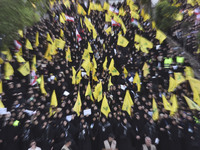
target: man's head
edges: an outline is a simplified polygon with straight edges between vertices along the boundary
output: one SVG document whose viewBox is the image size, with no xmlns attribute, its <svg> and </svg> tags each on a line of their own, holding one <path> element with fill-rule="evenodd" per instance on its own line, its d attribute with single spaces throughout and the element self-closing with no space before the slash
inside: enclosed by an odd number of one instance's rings
<svg viewBox="0 0 200 150">
<path fill-rule="evenodd" d="M 109 142 L 112 142 L 114 140 L 114 136 L 111 132 L 111 134 L 109 134 L 108 139 Z"/>
<path fill-rule="evenodd" d="M 150 137 L 146 137 L 145 139 L 145 143 L 147 146 L 151 146 L 151 138 Z"/>
</svg>

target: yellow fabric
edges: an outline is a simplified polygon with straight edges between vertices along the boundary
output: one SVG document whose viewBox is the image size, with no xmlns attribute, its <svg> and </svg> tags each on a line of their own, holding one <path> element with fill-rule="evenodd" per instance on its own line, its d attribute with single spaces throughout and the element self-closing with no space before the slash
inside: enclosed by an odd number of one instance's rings
<svg viewBox="0 0 200 150">
<path fill-rule="evenodd" d="M 165 109 L 166 110 L 171 111 L 171 104 L 167 101 L 166 97 L 162 94 L 163 105 Z"/>
<path fill-rule="evenodd" d="M 123 8 L 124 7 L 120 7 L 119 12 L 120 17 L 121 16 L 125 16 L 126 14 L 126 13 Z"/>
<path fill-rule="evenodd" d="M 188 66 L 186 66 L 184 70 L 186 78 L 187 79 L 191 77 L 194 78 L 194 72 L 192 68 Z"/>
<path fill-rule="evenodd" d="M 89 59 L 85 59 L 81 66 L 85 69 L 87 76 L 91 75 L 90 74 L 90 68 L 91 70 L 90 65 L 90 60 Z"/>
<path fill-rule="evenodd" d="M 76 80 L 76 84 L 79 84 L 82 78 L 81 74 L 81 70 L 79 70 L 78 74 L 77 72 Z"/>
<path fill-rule="evenodd" d="M 158 107 L 157 109 L 157 104 L 154 98 L 153 99 L 152 106 L 153 112 L 153 116 L 152 117 L 154 121 L 158 120 L 159 116 Z"/>
<path fill-rule="evenodd" d="M 36 55 L 34 55 L 32 61 L 31 70 L 34 70 L 36 72 L 37 71 L 36 66 Z"/>
<path fill-rule="evenodd" d="M 66 42 L 64 40 L 60 39 L 55 39 L 55 42 L 54 42 L 56 46 L 56 48 L 59 48 L 63 50 Z"/>
<path fill-rule="evenodd" d="M 173 116 L 175 112 L 176 113 L 178 110 L 178 102 L 175 94 L 172 94 L 170 100 L 172 103 L 171 111 L 170 112 L 170 116 Z"/>
<path fill-rule="evenodd" d="M 72 84 L 76 84 L 76 71 L 74 67 L 72 67 Z"/>
<path fill-rule="evenodd" d="M 110 87 L 113 86 L 111 79 L 111 76 L 110 76 L 108 84 L 108 91 L 110 91 Z"/>
<path fill-rule="evenodd" d="M 177 86 L 182 83 L 186 81 L 182 74 L 183 73 L 178 72 L 176 73 L 174 73 L 175 80 L 176 82 L 176 86 Z"/>
<path fill-rule="evenodd" d="M 85 16 L 87 14 L 81 5 L 78 3 L 77 8 L 77 12 L 80 16 L 81 15 Z"/>
<path fill-rule="evenodd" d="M 117 46 L 118 45 L 124 47 L 126 47 L 127 46 L 129 42 L 126 38 L 122 36 L 118 36 Z"/>
<path fill-rule="evenodd" d="M 107 70 L 107 55 L 103 64 L 103 70 Z"/>
<path fill-rule="evenodd" d="M 102 85 L 101 80 L 96 86 L 94 91 L 93 94 L 95 99 L 99 102 L 102 100 Z"/>
<path fill-rule="evenodd" d="M 149 68 L 149 67 L 146 62 L 145 62 L 142 69 L 143 71 L 143 76 L 145 77 L 150 73 Z"/>
<path fill-rule="evenodd" d="M 26 62 L 23 57 L 18 54 L 20 53 L 15 53 L 16 58 L 19 63 Z"/>
<path fill-rule="evenodd" d="M 39 45 L 39 32 L 37 31 L 36 33 L 35 46 L 38 47 Z"/>
<path fill-rule="evenodd" d="M 18 68 L 18 71 L 24 76 L 28 76 L 26 75 L 30 74 L 30 66 L 28 60 L 26 63 Z"/>
<path fill-rule="evenodd" d="M 51 96 L 51 101 L 50 105 L 53 106 L 55 106 L 55 108 L 58 104 L 55 90 L 53 90 L 53 92 Z"/>
<path fill-rule="evenodd" d="M 101 107 L 101 111 L 107 118 L 108 116 L 108 115 L 111 111 L 110 112 L 110 107 L 109 107 L 107 99 L 105 93 L 104 96 Z"/>
<path fill-rule="evenodd" d="M 26 49 L 34 50 L 33 49 L 33 48 L 29 40 L 27 38 L 26 41 L 26 46 L 25 44 Z"/>
<path fill-rule="evenodd" d="M 130 95 L 129 90 L 127 90 L 125 95 L 123 104 L 122 109 L 124 111 L 126 111 L 131 117 L 131 108 L 134 104 Z"/>
<path fill-rule="evenodd" d="M 93 102 L 94 100 L 92 94 L 92 92 L 90 82 L 88 82 L 88 85 L 86 90 L 85 97 L 88 96 L 90 96 L 90 98 Z"/>
<path fill-rule="evenodd" d="M 199 94 L 196 89 L 193 91 L 193 97 L 194 103 L 195 101 L 198 105 L 199 107 L 200 105 L 200 99 Z"/>
<path fill-rule="evenodd" d="M 53 40 L 51 38 L 49 33 L 47 33 L 47 41 L 51 42 L 52 44 L 53 42 Z"/>
<path fill-rule="evenodd" d="M 189 77 L 189 80 L 188 78 L 190 85 L 190 86 L 193 92 L 196 90 L 200 95 L 200 87 L 199 89 L 200 85 L 200 80 L 194 79 L 196 78 Z"/>
<path fill-rule="evenodd" d="M 114 66 L 114 60 L 112 59 L 109 66 L 109 73 L 113 76 L 119 76 L 119 72 L 118 71 Z"/>
<path fill-rule="evenodd" d="M 133 83 L 136 83 L 137 87 L 137 92 L 140 92 L 141 88 L 141 86 L 140 81 L 141 83 L 140 78 L 137 72 L 136 71 L 135 76 L 133 80 Z"/>
<path fill-rule="evenodd" d="M 68 49 L 66 52 L 66 59 L 68 62 L 72 62 L 71 56 L 71 52 L 69 46 Z"/>
<path fill-rule="evenodd" d="M 60 37 L 63 38 L 64 37 L 64 33 L 62 29 L 60 29 Z"/>
<path fill-rule="evenodd" d="M 111 27 L 107 27 L 109 28 L 105 29 L 105 31 L 108 35 L 112 32 L 112 28 Z"/>
<path fill-rule="evenodd" d="M 167 37 L 162 31 L 158 30 L 156 32 L 156 37 L 155 38 L 159 40 L 160 44 L 164 41 Z"/>
<path fill-rule="evenodd" d="M 4 69 L 5 80 L 6 79 L 10 79 L 8 78 L 14 74 L 14 71 L 12 65 L 11 66 L 9 62 L 5 62 Z"/>
<path fill-rule="evenodd" d="M 22 30 L 18 30 L 18 34 L 21 35 L 19 36 L 23 38 L 23 31 Z"/>
<path fill-rule="evenodd" d="M 196 110 L 200 111 L 200 106 L 199 106 L 194 102 L 187 97 L 185 95 L 184 97 L 188 105 L 191 110 Z"/>
<path fill-rule="evenodd" d="M 125 78 L 127 78 L 128 74 L 128 72 L 126 68 L 124 67 L 123 73 L 124 73 Z"/>
<path fill-rule="evenodd" d="M 173 92 L 176 87 L 177 83 L 176 85 L 176 80 L 174 80 L 171 76 L 169 80 L 169 85 L 168 92 Z"/>
<path fill-rule="evenodd" d="M 107 14 L 105 14 L 105 21 L 107 22 L 111 22 L 111 17 Z"/>
<path fill-rule="evenodd" d="M 42 74 L 41 76 L 41 80 L 40 85 L 41 93 L 47 95 L 47 93 L 44 86 L 44 78 Z"/>
<path fill-rule="evenodd" d="M 5 108 L 5 107 L 1 100 L 0 101 L 0 108 Z"/>
<path fill-rule="evenodd" d="M 76 115 L 80 116 L 81 108 L 82 104 L 80 94 L 80 92 L 78 92 L 78 96 L 75 104 L 73 108 L 73 110 L 78 114 Z"/>
<path fill-rule="evenodd" d="M 9 61 L 13 60 L 12 59 L 12 56 L 10 50 L 8 49 L 6 50 L 1 52 L 5 55 L 6 55 L 6 59 Z"/>
<path fill-rule="evenodd" d="M 3 92 L 2 79 L 0 82 L 0 94 L 4 93 Z"/>
</svg>

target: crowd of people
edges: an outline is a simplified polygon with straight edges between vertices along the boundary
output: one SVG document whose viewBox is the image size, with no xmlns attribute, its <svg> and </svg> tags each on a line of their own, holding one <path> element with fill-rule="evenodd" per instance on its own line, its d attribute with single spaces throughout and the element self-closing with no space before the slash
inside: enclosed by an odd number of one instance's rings
<svg viewBox="0 0 200 150">
<path fill-rule="evenodd" d="M 25 28 L 17 43 L 22 45 L 21 57 L 27 62 L 36 66 L 34 79 L 30 78 L 31 74 L 24 76 L 17 69 L 26 62 L 19 62 L 15 54 L 20 52 L 16 47 L 10 47 L 11 59 L 6 58 L 1 66 L 4 73 L 5 63 L 9 62 L 14 70 L 14 74 L 6 78 L 2 77 L 3 92 L 1 94 L 1 101 L 8 111 L 6 114 L 0 114 L 0 150 L 25 150 L 29 149 L 56 150 L 103 150 L 113 149 L 126 150 L 156 150 L 200 150 L 200 126 L 199 122 L 200 114 L 197 110 L 191 110 L 183 97 L 186 96 L 193 100 L 193 93 L 188 80 L 183 81 L 172 91 L 168 92 L 170 77 L 174 77 L 174 73 L 180 73 L 186 78 L 185 68 L 190 66 L 189 62 L 165 40 L 161 42 L 156 37 L 156 30 L 148 19 L 144 21 L 138 4 L 134 2 L 134 8 L 140 16 L 137 20 L 131 15 L 132 11 L 130 5 L 133 5 L 130 1 L 114 4 L 111 6 L 116 10 L 123 10 L 124 15 L 120 16 L 126 28 L 126 32 L 122 29 L 122 25 L 113 25 L 112 21 L 108 22 L 104 19 L 109 10 L 101 9 L 95 10 L 91 9 L 88 16 L 89 4 L 80 3 L 95 29 L 89 30 L 84 21 L 84 12 L 77 12 L 77 3 L 73 1 L 62 1 L 51 1 L 51 9 L 47 11 L 48 16 L 32 27 Z M 108 116 L 101 112 L 102 98 L 98 100 L 92 95 L 85 96 L 86 91 L 89 83 L 93 92 L 97 84 L 101 82 L 102 86 L 101 94 L 106 96 L 110 111 Z M 82 66 L 85 49 L 88 49 L 88 42 L 91 46 L 92 52 L 89 53 L 92 65 L 96 64 L 95 72 L 90 70 L 88 75 Z M 171 104 L 169 100 L 172 94 L 177 96 L 178 104 L 178 108 L 176 112 L 172 113 L 164 108 L 162 99 L 163 94 Z M 141 36 L 153 43 L 153 47 L 146 52 L 139 50 L 136 46 L 135 35 L 137 34 Z M 53 52 L 56 52 L 47 57 L 48 45 L 59 38 L 65 41 L 64 49 L 58 48 Z M 130 109 L 130 114 L 122 108 L 127 90 L 130 92 L 130 99 L 133 103 Z M 129 41 L 128 45 L 124 47 L 117 44 L 119 34 L 121 34 Z M 80 114 L 73 109 L 76 103 L 78 94 L 80 92 L 81 104 Z M 111 75 L 108 65 L 114 59 L 114 66 L 120 75 Z M 153 118 L 154 111 L 151 104 L 154 98 L 158 108 L 159 116 L 157 119 Z M 78 84 L 72 83 L 74 76 L 73 69 L 78 75 L 80 70 L 82 78 Z M 57 105 L 51 103 L 52 92 L 55 91 L 57 99 Z M 137 72 L 140 79 L 140 85 L 132 82 Z M 148 65 L 148 74 L 144 75 L 143 67 L 145 63 Z M 133 19 L 137 21 L 143 29 L 131 23 Z M 63 23 L 60 18 L 63 12 L 67 16 Z M 27 38 L 32 46 L 33 50 L 27 48 Z M 39 33 L 39 44 L 36 44 L 36 33 Z M 111 32 L 108 33 L 104 30 L 111 26 Z M 105 58 L 107 58 L 107 69 L 104 68 Z M 85 115 L 84 110 L 91 110 L 91 113 Z M 71 54 L 71 60 L 66 56 L 70 50 Z M 93 38 L 94 30 L 97 32 L 97 37 Z M 170 63 L 166 63 L 166 59 L 171 59 Z M 36 63 L 32 62 L 34 57 L 36 57 Z M 140 90 L 137 89 L 141 86 Z"/>
</svg>

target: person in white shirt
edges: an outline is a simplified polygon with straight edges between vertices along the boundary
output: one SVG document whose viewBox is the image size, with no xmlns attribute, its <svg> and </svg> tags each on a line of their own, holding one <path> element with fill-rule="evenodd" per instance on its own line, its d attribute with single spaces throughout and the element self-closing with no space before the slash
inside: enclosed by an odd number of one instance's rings
<svg viewBox="0 0 200 150">
<path fill-rule="evenodd" d="M 108 139 L 104 141 L 104 148 L 101 150 L 119 150 L 117 148 L 117 144 L 115 139 L 114 141 L 114 135 L 112 134 L 111 133 L 108 137 Z"/>
<path fill-rule="evenodd" d="M 36 141 L 32 140 L 34 141 L 31 141 L 30 145 L 31 147 L 27 150 L 41 150 L 41 148 L 36 146 Z"/>
</svg>

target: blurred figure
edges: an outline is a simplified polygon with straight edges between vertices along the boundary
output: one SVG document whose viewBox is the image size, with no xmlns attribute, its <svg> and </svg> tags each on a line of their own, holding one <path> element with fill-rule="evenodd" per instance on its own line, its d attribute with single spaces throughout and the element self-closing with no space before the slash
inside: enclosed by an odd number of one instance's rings
<svg viewBox="0 0 200 150">
<path fill-rule="evenodd" d="M 41 148 L 36 146 L 36 141 L 32 140 L 34 141 L 31 141 L 30 145 L 31 147 L 27 150 L 41 150 Z"/>
<path fill-rule="evenodd" d="M 108 139 L 104 141 L 104 148 L 101 150 L 118 150 L 116 140 L 114 140 L 114 136 L 115 135 L 111 134 L 108 136 Z"/>
<path fill-rule="evenodd" d="M 145 140 L 145 144 L 142 145 L 142 150 L 156 150 L 155 144 L 154 146 L 151 142 L 151 138 L 150 137 L 146 137 Z"/>
</svg>

